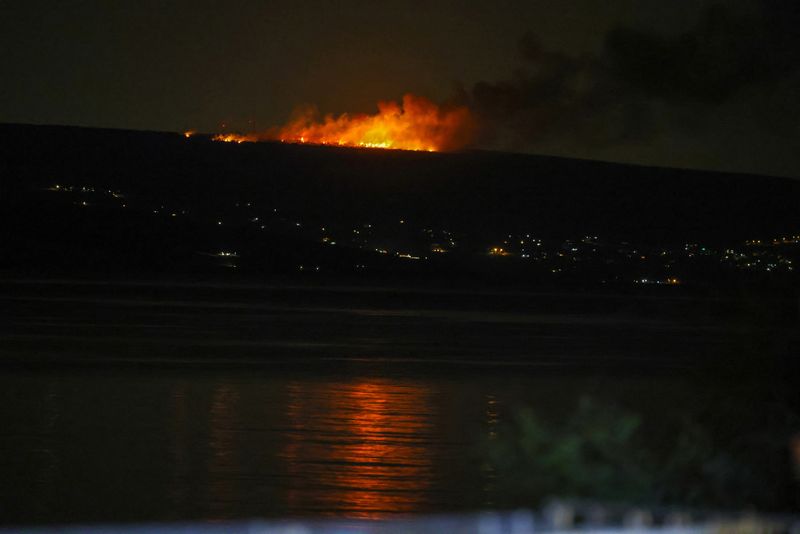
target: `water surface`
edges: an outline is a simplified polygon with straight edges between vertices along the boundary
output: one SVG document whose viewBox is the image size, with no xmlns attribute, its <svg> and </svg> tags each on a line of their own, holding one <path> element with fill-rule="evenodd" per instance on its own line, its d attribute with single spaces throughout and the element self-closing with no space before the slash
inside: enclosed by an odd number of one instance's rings
<svg viewBox="0 0 800 534">
<path fill-rule="evenodd" d="M 665 501 L 678 497 L 692 505 L 797 510 L 798 494 L 790 441 L 799 429 L 791 377 L 777 378 L 759 365 L 752 376 L 708 371 L 759 360 L 766 346 L 749 324 L 738 332 L 699 313 L 686 319 L 687 302 L 678 299 L 654 310 L 651 301 L 544 296 L 423 294 L 398 292 L 222 289 L 121 286 L 82 288 L 29 285 L 3 288 L 2 304 L 13 312 L 0 328 L 0 519 L 7 524 L 309 516 L 375 518 L 412 514 L 536 505 L 553 492 L 587 492 L 598 499 L 620 498 L 620 490 L 646 485 L 648 498 Z M 532 457 L 507 465 L 496 456 L 497 443 L 509 451 L 531 446 Z M 612 471 L 631 465 L 642 473 L 598 483 L 608 461 Z M 521 413 L 535 414 L 536 430 L 532 438 L 519 423 Z M 613 430 L 632 424 L 636 432 L 620 437 Z M 767 330 L 779 348 L 784 330 Z M 614 459 L 615 450 L 631 459 Z"/>
</svg>

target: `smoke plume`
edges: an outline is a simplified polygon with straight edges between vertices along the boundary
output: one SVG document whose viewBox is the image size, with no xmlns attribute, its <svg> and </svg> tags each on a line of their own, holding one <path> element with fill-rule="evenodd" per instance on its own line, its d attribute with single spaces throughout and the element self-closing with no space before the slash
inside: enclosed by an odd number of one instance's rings
<svg viewBox="0 0 800 534">
<path fill-rule="evenodd" d="M 703 118 L 745 89 L 766 94 L 780 87 L 786 95 L 786 84 L 799 89 L 800 45 L 800 10 L 795 2 L 778 0 L 755 5 L 751 13 L 737 12 L 723 5 L 714 6 L 704 13 L 694 28 L 680 35 L 662 36 L 624 27 L 614 29 L 607 34 L 602 52 L 594 55 L 574 56 L 546 49 L 534 33 L 525 35 L 520 43 L 520 56 L 525 66 L 504 81 L 479 82 L 465 95 L 482 126 L 482 144 L 503 148 L 522 149 L 565 146 L 599 148 L 629 143 L 645 143 L 680 121 L 692 121 L 692 127 L 702 127 Z"/>
</svg>

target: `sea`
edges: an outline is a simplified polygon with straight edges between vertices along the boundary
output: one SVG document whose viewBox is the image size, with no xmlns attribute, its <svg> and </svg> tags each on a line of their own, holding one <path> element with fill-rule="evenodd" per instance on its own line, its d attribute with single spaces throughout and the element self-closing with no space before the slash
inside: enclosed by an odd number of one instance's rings
<svg viewBox="0 0 800 534">
<path fill-rule="evenodd" d="M 774 312 L 787 304 L 764 299 L 671 293 L 553 292 L 500 289 L 153 281 L 4 280 L 0 282 L 0 492 L 0 525 L 27 525 L 236 520 L 259 518 L 354 518 L 365 519 L 537 507 L 551 498 L 578 498 L 604 502 L 703 509 L 798 512 L 800 503 L 800 417 L 795 358 L 798 324 Z"/>
</svg>

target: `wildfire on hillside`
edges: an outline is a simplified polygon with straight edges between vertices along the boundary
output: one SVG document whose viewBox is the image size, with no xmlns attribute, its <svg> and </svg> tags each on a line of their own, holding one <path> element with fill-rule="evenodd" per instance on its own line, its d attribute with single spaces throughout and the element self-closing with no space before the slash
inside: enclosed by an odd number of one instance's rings
<svg viewBox="0 0 800 534">
<path fill-rule="evenodd" d="M 279 141 L 289 143 L 426 151 L 443 151 L 456 150 L 468 145 L 471 141 L 474 133 L 474 122 L 469 110 L 462 106 L 440 106 L 423 97 L 406 94 L 400 103 L 392 101 L 378 103 L 378 112 L 374 114 L 342 114 L 338 116 L 328 115 L 321 119 L 313 109 L 306 109 L 299 112 L 286 124 L 263 132 L 239 134 L 230 133 L 218 134 L 212 138 L 217 141 L 234 142 Z"/>
</svg>

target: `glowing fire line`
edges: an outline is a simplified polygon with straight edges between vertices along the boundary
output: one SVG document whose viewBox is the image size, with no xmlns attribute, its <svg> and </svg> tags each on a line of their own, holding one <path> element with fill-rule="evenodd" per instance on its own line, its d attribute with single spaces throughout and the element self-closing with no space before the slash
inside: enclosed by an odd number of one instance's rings
<svg viewBox="0 0 800 534">
<path fill-rule="evenodd" d="M 439 106 L 425 98 L 407 93 L 400 104 L 392 101 L 378 103 L 378 113 L 371 115 L 363 114 L 355 115 L 343 114 L 338 116 L 328 115 L 318 121 L 318 114 L 312 109 L 301 110 L 287 124 L 262 132 L 241 134 L 235 133 L 221 133 L 212 138 L 216 141 L 241 143 L 271 140 L 289 143 L 425 151 L 453 150 L 466 146 L 471 140 L 474 129 L 472 117 L 466 107 L 451 107 Z"/>
</svg>

